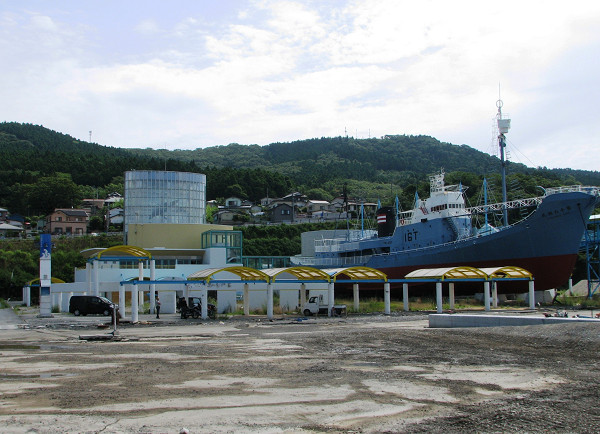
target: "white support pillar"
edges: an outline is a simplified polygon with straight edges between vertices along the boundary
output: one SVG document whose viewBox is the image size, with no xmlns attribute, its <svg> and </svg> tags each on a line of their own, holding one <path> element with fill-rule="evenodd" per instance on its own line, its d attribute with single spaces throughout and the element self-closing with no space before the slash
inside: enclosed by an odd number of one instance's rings
<svg viewBox="0 0 600 434">
<path fill-rule="evenodd" d="M 249 316 L 250 314 L 249 292 L 249 285 L 248 283 L 244 283 L 243 292 L 243 304 L 244 316 Z"/>
<path fill-rule="evenodd" d="M 572 289 L 573 287 L 572 281 L 572 277 L 569 277 L 568 284 L 568 295 L 571 296 L 573 295 Z"/>
<path fill-rule="evenodd" d="M 155 283 L 151 283 L 150 286 L 150 294 L 149 298 L 150 306 L 150 313 L 154 314 L 156 313 L 155 308 L 156 285 Z M 155 271 L 155 260 L 153 259 L 151 260 L 150 261 L 150 279 L 152 282 L 156 280 Z"/>
<path fill-rule="evenodd" d="M 408 290 L 408 283 L 403 283 L 403 299 L 404 311 L 408 312 L 409 310 Z"/>
<path fill-rule="evenodd" d="M 28 307 L 32 306 L 31 305 L 31 299 L 30 295 L 31 291 L 31 287 L 29 286 L 24 286 L 23 289 L 23 297 L 22 297 L 24 304 Z"/>
<path fill-rule="evenodd" d="M 208 319 L 208 291 L 205 283 L 202 285 L 201 294 L 201 318 L 205 320 Z"/>
<path fill-rule="evenodd" d="M 331 317 L 332 315 L 332 311 L 334 304 L 334 283 L 329 281 L 328 286 L 328 316 Z"/>
<path fill-rule="evenodd" d="M 93 264 L 94 284 L 93 295 L 98 296 L 99 296 L 99 265 L 100 265 L 98 260 L 93 260 Z"/>
<path fill-rule="evenodd" d="M 139 284 L 135 283 L 132 285 L 131 294 L 131 318 L 132 323 L 136 323 L 139 321 L 138 302 L 138 285 Z"/>
<path fill-rule="evenodd" d="M 144 296 L 144 292 L 142 284 L 143 284 L 144 280 L 144 266 L 143 261 L 140 260 L 138 263 L 139 276 L 138 295 L 139 299 L 138 300 L 138 311 L 143 311 Z"/>
<path fill-rule="evenodd" d="M 303 313 L 303 310 L 306 303 L 306 286 L 304 282 L 302 282 L 300 288 L 300 312 Z"/>
<path fill-rule="evenodd" d="M 120 284 L 119 289 L 119 309 L 120 317 L 124 319 L 126 312 L 126 305 L 125 286 L 122 284 Z"/>
<path fill-rule="evenodd" d="M 485 280 L 484 285 L 484 301 L 485 311 L 489 312 L 490 310 L 490 282 Z"/>
<path fill-rule="evenodd" d="M 354 310 L 355 312 L 359 312 L 360 307 L 359 302 L 359 284 L 357 283 L 353 283 L 353 292 Z"/>
<path fill-rule="evenodd" d="M 187 304 L 188 301 L 189 295 L 189 285 L 187 284 L 184 285 L 183 296 L 185 300 Z"/>
<path fill-rule="evenodd" d="M 531 280 L 529 282 L 529 308 L 533 310 L 534 308 L 535 310 L 535 297 L 534 282 L 535 281 Z"/>
<path fill-rule="evenodd" d="M 92 263 L 88 262 L 86 262 L 86 282 L 87 294 L 92 294 Z"/>
<path fill-rule="evenodd" d="M 384 286 L 384 314 L 386 315 L 390 315 L 391 313 L 391 296 L 390 283 L 385 281 Z"/>
<path fill-rule="evenodd" d="M 267 315 L 268 319 L 272 319 L 273 317 L 273 289 L 272 284 L 270 281 L 267 285 Z"/>
<path fill-rule="evenodd" d="M 498 306 L 498 298 L 497 285 L 497 281 L 492 281 L 492 306 L 493 308 L 497 308 Z"/>
<path fill-rule="evenodd" d="M 443 312 L 443 305 L 442 300 L 443 302 L 442 293 L 442 283 L 443 282 L 440 281 L 436 282 L 436 310 L 439 315 Z"/>
<path fill-rule="evenodd" d="M 455 308 L 455 289 L 454 284 L 455 283 L 451 282 L 449 284 L 449 308 L 450 310 L 454 310 Z"/>
<path fill-rule="evenodd" d="M 56 299 L 55 302 L 58 307 L 58 311 L 59 313 L 62 312 L 62 302 L 63 294 L 62 292 L 58 292 L 54 295 L 56 295 Z"/>
</svg>

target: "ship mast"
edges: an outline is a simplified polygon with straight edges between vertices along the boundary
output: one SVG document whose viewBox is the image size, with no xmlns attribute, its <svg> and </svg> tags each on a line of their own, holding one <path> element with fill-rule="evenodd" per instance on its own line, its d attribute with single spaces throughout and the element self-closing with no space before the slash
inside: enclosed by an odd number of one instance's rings
<svg viewBox="0 0 600 434">
<path fill-rule="evenodd" d="M 505 138 L 505 133 L 507 133 L 510 128 L 510 118 L 503 118 L 502 111 L 503 102 L 500 98 L 496 103 L 498 110 L 497 116 L 498 136 L 498 142 L 500 150 L 501 164 L 502 189 L 503 211 L 503 222 L 504 226 L 508 226 L 508 216 L 506 204 L 507 200 L 506 177 L 506 168 L 505 149 L 506 145 Z"/>
</svg>

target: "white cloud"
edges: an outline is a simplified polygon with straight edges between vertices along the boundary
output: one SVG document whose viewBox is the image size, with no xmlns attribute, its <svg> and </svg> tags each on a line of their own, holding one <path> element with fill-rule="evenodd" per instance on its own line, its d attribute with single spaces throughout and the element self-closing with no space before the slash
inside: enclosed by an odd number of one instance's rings
<svg viewBox="0 0 600 434">
<path fill-rule="evenodd" d="M 143 35 L 154 35 L 160 32 L 160 27 L 155 21 L 151 19 L 141 21 L 135 28 L 135 31 Z"/>
<path fill-rule="evenodd" d="M 417 1 L 339 1 L 325 2 L 260 1 L 243 3 L 236 13 L 169 11 L 169 17 L 146 7 L 143 20 L 131 16 L 130 28 L 146 43 L 135 48 L 136 38 L 123 42 L 119 56 L 103 51 L 113 33 L 112 22 L 71 21 L 70 12 L 54 10 L 22 11 L 15 7 L 0 14 L 0 62 L 10 66 L 0 69 L 0 80 L 14 85 L 0 90 L 0 97 L 14 104 L 0 108 L 0 119 L 39 123 L 83 139 L 94 129 L 94 140 L 106 145 L 144 147 L 158 142 L 163 147 L 179 148 L 231 143 L 264 143 L 343 134 L 345 127 L 351 135 L 424 134 L 490 152 L 491 124 L 500 82 L 507 112 L 513 113 L 513 126 L 508 139 L 537 165 L 598 168 L 600 159 L 587 150 L 598 138 L 595 80 L 600 70 L 596 54 L 599 42 L 600 4 L 575 0 L 564 6 L 543 2 Z M 556 153 L 570 156 L 553 159 L 551 153 L 542 152 L 542 144 L 552 143 Z M 229 21 L 214 20 L 209 13 L 228 17 Z M 563 152 L 566 142 L 577 150 Z"/>
</svg>

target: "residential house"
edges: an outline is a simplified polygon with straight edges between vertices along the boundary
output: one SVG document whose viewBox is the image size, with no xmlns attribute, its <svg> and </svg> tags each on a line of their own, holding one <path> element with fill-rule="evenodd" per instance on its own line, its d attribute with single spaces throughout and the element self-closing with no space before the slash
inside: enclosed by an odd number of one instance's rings
<svg viewBox="0 0 600 434">
<path fill-rule="evenodd" d="M 310 216 L 312 222 L 316 222 L 336 220 L 344 220 L 349 218 L 346 212 L 342 211 L 314 211 Z"/>
<path fill-rule="evenodd" d="M 124 209 L 122 208 L 114 208 L 109 210 L 109 219 L 110 225 L 121 226 L 123 225 L 124 221 Z"/>
<path fill-rule="evenodd" d="M 12 225 L 23 229 L 25 229 L 27 225 L 26 226 L 25 218 L 24 216 L 17 214 L 12 214 L 12 213 L 6 218 L 5 222 Z"/>
<path fill-rule="evenodd" d="M 285 196 L 281 199 L 282 202 L 295 205 L 297 207 L 304 207 L 306 206 L 308 201 L 308 197 L 305 195 L 296 191 Z"/>
<path fill-rule="evenodd" d="M 270 205 L 272 201 L 276 199 L 274 198 L 266 197 L 260 199 L 260 204 L 262 207 L 266 207 Z"/>
<path fill-rule="evenodd" d="M 254 205 L 251 201 L 242 199 L 235 197 L 230 197 L 225 200 L 225 206 L 219 207 L 219 211 L 214 215 L 214 222 L 218 224 L 224 224 L 228 225 L 237 224 L 241 224 L 251 220 L 255 213 L 258 213 L 262 210 L 260 206 Z"/>
<path fill-rule="evenodd" d="M 274 223 L 292 222 L 294 219 L 294 215 L 292 206 L 285 203 L 280 203 L 270 210 L 270 214 L 271 216 L 270 221 Z"/>
<path fill-rule="evenodd" d="M 361 206 L 361 202 L 353 199 L 348 199 L 347 204 L 347 211 L 356 215 L 360 212 Z M 346 205 L 343 197 L 338 197 L 331 201 L 332 210 L 342 211 L 346 211 Z M 377 203 L 363 202 L 362 204 L 364 211 L 366 215 L 372 215 L 376 213 L 377 207 Z"/>
<path fill-rule="evenodd" d="M 108 194 L 106 199 L 104 201 L 104 205 L 110 207 L 114 205 L 116 203 L 120 201 L 124 200 L 123 196 L 117 192 L 113 192 L 113 193 Z"/>
<path fill-rule="evenodd" d="M 84 209 L 89 210 L 90 214 L 93 215 L 98 214 L 96 213 L 101 212 L 105 204 L 105 203 L 104 199 L 83 199 L 81 205 L 83 210 Z"/>
<path fill-rule="evenodd" d="M 225 199 L 225 207 L 228 208 L 236 208 L 242 206 L 242 199 L 235 197 L 230 197 Z"/>
<path fill-rule="evenodd" d="M 3 222 L 0 222 L 0 238 L 4 238 L 8 236 L 18 236 L 18 234 L 22 233 L 23 229 L 23 228 L 11 225 L 11 224 Z"/>
<path fill-rule="evenodd" d="M 87 211 L 82 209 L 55 209 L 55 211 L 46 217 L 46 232 L 53 234 L 76 235 L 82 235 L 86 233 L 89 220 L 89 215 Z"/>
<path fill-rule="evenodd" d="M 306 207 L 307 208 L 307 212 L 310 214 L 320 211 L 328 211 L 331 209 L 331 205 L 328 201 L 320 200 L 308 200 Z"/>
</svg>

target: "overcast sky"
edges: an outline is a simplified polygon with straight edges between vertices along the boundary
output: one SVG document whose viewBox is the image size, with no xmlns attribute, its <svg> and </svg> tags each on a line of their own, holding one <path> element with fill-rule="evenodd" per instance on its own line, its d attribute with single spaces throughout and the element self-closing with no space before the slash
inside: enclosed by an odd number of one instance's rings
<svg viewBox="0 0 600 434">
<path fill-rule="evenodd" d="M 386 134 L 424 134 L 452 144 L 465 144 L 488 153 L 496 153 L 492 129 L 500 87 L 505 112 L 513 119 L 507 139 L 511 160 L 529 165 L 600 170 L 599 80 L 600 76 L 600 1 L 516 1 L 334 0 L 330 1 L 156 0 L 0 1 L 0 120 L 34 123 L 86 140 L 108 146 L 188 149 L 233 143 L 266 145 L 270 143 L 325 136 L 379 137 Z"/>
</svg>

